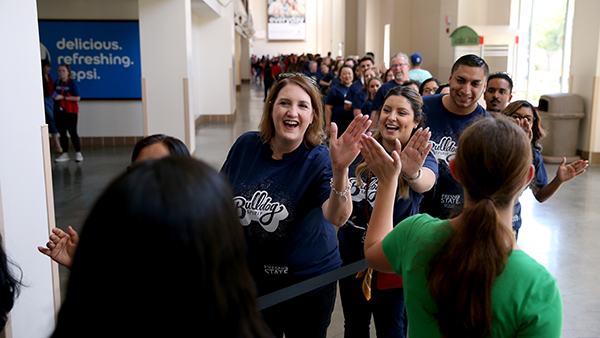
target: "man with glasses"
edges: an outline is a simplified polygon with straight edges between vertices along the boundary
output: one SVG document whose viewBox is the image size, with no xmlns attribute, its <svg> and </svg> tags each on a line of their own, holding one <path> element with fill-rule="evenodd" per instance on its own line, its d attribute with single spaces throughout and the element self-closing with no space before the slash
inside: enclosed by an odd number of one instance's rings
<svg viewBox="0 0 600 338">
<path fill-rule="evenodd" d="M 431 132 L 430 142 L 434 144 L 432 148 L 438 162 L 439 174 L 436 186 L 426 194 L 420 206 L 420 212 L 444 219 L 458 213 L 464 202 L 463 187 L 455 180 L 450 171 L 450 163 L 455 156 L 459 137 L 466 128 L 481 118 L 491 116 L 477 102 L 485 91 L 489 69 L 485 61 L 476 55 L 470 54 L 461 57 L 455 62 L 452 68 L 449 83 L 450 93 L 446 95 L 431 95 L 423 97 L 423 111 L 426 117 L 426 124 Z"/>
<path fill-rule="evenodd" d="M 484 99 L 486 102 L 486 110 L 491 113 L 500 113 L 509 103 L 512 97 L 513 81 L 507 73 L 495 73 L 488 76 L 487 87 L 484 95 Z"/>
<path fill-rule="evenodd" d="M 379 113 L 378 112 L 384 101 L 385 96 L 390 89 L 398 86 L 402 86 L 405 81 L 410 81 L 408 74 L 410 67 L 408 61 L 409 59 L 407 55 L 401 52 L 398 52 L 391 57 L 390 63 L 394 79 L 383 84 L 377 92 L 373 101 L 373 111 L 371 116 L 373 121 L 372 126 L 377 126 L 377 121 L 379 117 Z"/>
</svg>

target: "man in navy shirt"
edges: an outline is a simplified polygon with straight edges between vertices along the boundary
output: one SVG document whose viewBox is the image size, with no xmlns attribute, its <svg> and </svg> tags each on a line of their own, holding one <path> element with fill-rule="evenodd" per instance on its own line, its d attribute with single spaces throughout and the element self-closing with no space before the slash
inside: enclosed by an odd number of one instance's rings
<svg viewBox="0 0 600 338">
<path fill-rule="evenodd" d="M 437 158 L 439 169 L 439 176 L 435 189 L 429 192 L 421 203 L 420 212 L 429 214 L 439 218 L 449 218 L 459 213 L 464 200 L 462 186 L 452 176 L 449 169 L 449 163 L 455 156 L 459 137 L 466 128 L 479 119 L 491 115 L 477 102 L 485 91 L 487 78 L 489 74 L 489 67 L 483 59 L 475 55 L 470 54 L 461 57 L 453 65 L 449 81 L 450 94 L 443 94 L 431 95 L 423 97 L 423 111 L 426 117 L 426 122 L 432 133 L 430 140 L 433 144 L 433 150 Z M 472 161 L 478 161 L 475 157 Z"/>
<path fill-rule="evenodd" d="M 344 105 L 345 110 L 350 111 L 354 98 L 355 94 L 363 89 L 365 82 L 365 76 L 364 78 L 365 71 L 372 68 L 374 64 L 372 59 L 368 55 L 359 60 L 359 64 L 356 70 L 356 72 L 358 79 L 354 81 L 349 90 L 345 98 Z"/>
<path fill-rule="evenodd" d="M 410 79 L 408 75 L 410 68 L 408 61 L 409 59 L 407 55 L 401 52 L 398 52 L 391 57 L 390 63 L 394 79 L 383 84 L 377 92 L 373 101 L 373 111 L 371 115 L 373 122 L 372 126 L 376 126 L 379 117 L 378 112 L 384 101 L 385 96 L 390 89 L 398 86 L 402 86 L 405 81 L 409 81 Z"/>
</svg>

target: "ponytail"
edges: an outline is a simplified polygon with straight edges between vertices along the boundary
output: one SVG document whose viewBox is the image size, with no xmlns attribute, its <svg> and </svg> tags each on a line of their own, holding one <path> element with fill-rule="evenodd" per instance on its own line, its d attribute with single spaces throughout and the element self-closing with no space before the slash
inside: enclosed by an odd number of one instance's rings
<svg viewBox="0 0 600 338">
<path fill-rule="evenodd" d="M 510 256 L 515 239 L 509 225 L 501 223 L 499 211 L 511 208 L 526 183 L 532 159 L 529 141 L 520 127 L 509 119 L 503 116 L 496 119 L 490 118 L 482 119 L 465 130 L 460 138 L 455 159 L 456 174 L 464 189 L 465 198 L 471 202 L 463 211 L 453 232 L 434 255 L 429 264 L 429 291 L 439 310 L 434 315 L 438 321 L 440 331 L 443 337 L 485 337 L 492 334 L 492 290 L 496 277 L 502 273 Z"/>
<path fill-rule="evenodd" d="M 462 214 L 463 222 L 450 237 L 442 248 L 436 254 L 430 263 L 429 286 L 429 291 L 438 307 L 438 312 L 435 316 L 439 323 L 440 331 L 443 337 L 485 337 L 491 333 L 492 323 L 492 307 L 491 292 L 496 277 L 502 273 L 511 252 L 512 245 L 507 251 L 507 243 L 514 241 L 514 237 L 508 228 L 500 224 L 498 212 L 494 203 L 490 198 L 480 199 L 473 207 L 464 210 Z"/>
</svg>

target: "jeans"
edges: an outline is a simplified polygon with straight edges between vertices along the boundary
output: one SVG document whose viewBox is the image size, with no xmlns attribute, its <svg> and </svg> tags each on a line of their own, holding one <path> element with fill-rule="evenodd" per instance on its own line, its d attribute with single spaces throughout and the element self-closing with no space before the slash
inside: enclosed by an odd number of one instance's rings
<svg viewBox="0 0 600 338">
<path fill-rule="evenodd" d="M 284 333 L 286 338 L 326 338 L 329 325 L 334 307 L 337 287 L 337 283 L 333 282 L 318 290 L 307 293 L 267 308 L 262 311 L 265 320 L 275 336 L 281 338 Z"/>
<path fill-rule="evenodd" d="M 58 133 L 58 132 L 54 119 L 54 100 L 52 96 L 49 96 L 44 98 L 45 108 L 45 119 L 47 126 L 48 124 L 49 132 L 50 134 L 54 134 Z"/>
<path fill-rule="evenodd" d="M 372 284 L 371 299 L 367 301 L 362 291 L 363 278 L 355 278 L 355 274 L 339 280 L 340 288 L 340 293 L 344 317 L 344 338 L 365 338 L 370 336 L 370 331 L 371 315 L 373 317 L 378 338 L 388 337 L 403 338 L 406 336 L 406 329 L 404 319 L 404 297 L 402 288 L 379 290 L 375 288 L 375 279 Z"/>
</svg>

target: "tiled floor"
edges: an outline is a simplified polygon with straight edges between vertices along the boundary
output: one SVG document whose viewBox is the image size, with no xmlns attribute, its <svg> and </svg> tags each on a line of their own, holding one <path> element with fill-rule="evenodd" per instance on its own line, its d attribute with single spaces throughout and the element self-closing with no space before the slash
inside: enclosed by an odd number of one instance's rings
<svg viewBox="0 0 600 338">
<path fill-rule="evenodd" d="M 600 337 L 600 229 L 598 225 L 600 217 L 600 166 L 596 165 L 589 168 L 587 173 L 566 184 L 549 201 L 539 204 L 528 190 L 522 197 L 524 226 L 520 232 L 519 243 L 521 248 L 546 267 L 558 280 L 563 297 L 564 315 L 563 338 Z M 109 182 L 129 165 L 132 148 L 83 148 L 85 161 L 81 163 L 72 162 L 53 164 L 54 190 L 57 225 L 64 229 L 71 224 L 78 231 L 95 200 Z M 247 130 L 256 130 L 262 113 L 264 95 L 261 88 L 255 90 L 252 85 L 244 84 L 237 97 L 237 117 L 234 123 L 205 123 L 198 128 L 196 138 L 196 156 L 218 170 L 226 158 L 228 150 L 237 137 Z M 338 299 L 327 337 L 343 337 L 343 317 Z M 69 272 L 61 267 L 61 277 L 64 289 Z M 551 180 L 556 170 L 556 165 L 546 165 Z"/>
</svg>

